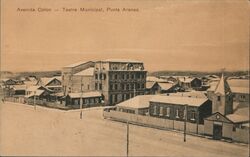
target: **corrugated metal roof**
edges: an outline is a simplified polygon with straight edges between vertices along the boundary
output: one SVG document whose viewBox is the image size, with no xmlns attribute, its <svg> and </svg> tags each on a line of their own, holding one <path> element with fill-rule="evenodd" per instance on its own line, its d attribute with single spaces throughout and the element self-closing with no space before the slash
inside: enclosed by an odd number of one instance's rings
<svg viewBox="0 0 250 157">
<path fill-rule="evenodd" d="M 94 67 L 90 67 L 90 68 L 83 70 L 73 75 L 80 76 L 93 76 L 94 74 Z"/>
<path fill-rule="evenodd" d="M 186 104 L 190 106 L 199 106 L 206 102 L 209 99 L 205 98 L 199 98 L 185 97 L 181 97 L 167 96 L 161 95 L 157 95 L 153 97 L 152 96 L 151 102 L 156 102 L 172 104 L 182 105 L 186 105 Z"/>
</svg>

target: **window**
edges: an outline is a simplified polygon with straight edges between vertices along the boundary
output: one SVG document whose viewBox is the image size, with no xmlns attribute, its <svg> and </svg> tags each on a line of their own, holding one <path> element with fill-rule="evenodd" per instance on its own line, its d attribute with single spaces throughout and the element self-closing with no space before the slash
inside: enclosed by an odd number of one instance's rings
<svg viewBox="0 0 250 157">
<path fill-rule="evenodd" d="M 163 106 L 161 106 L 160 109 L 160 114 L 158 115 L 163 116 Z"/>
<path fill-rule="evenodd" d="M 115 86 L 115 90 L 119 89 L 118 88 L 118 85 L 117 84 L 113 85 Z"/>
<path fill-rule="evenodd" d="M 98 74 L 95 74 L 95 79 L 98 79 Z"/>
<path fill-rule="evenodd" d="M 88 84 L 87 88 L 88 86 L 88 91 L 90 89 L 90 85 Z"/>
<path fill-rule="evenodd" d="M 134 79 L 134 74 L 131 74 L 131 79 Z"/>
<path fill-rule="evenodd" d="M 122 75 L 122 79 L 125 79 L 125 75 L 123 73 Z"/>
<path fill-rule="evenodd" d="M 126 85 L 122 84 L 121 85 L 122 90 L 125 90 L 125 86 Z"/>
<path fill-rule="evenodd" d="M 131 84 L 131 89 L 135 89 L 135 85 L 133 84 Z"/>
<path fill-rule="evenodd" d="M 193 111 L 191 112 L 191 116 L 190 120 L 195 120 L 196 118 L 196 116 L 195 111 Z"/>
<path fill-rule="evenodd" d="M 141 84 L 141 88 L 145 88 L 145 84 L 143 84 L 145 83 Z"/>
<path fill-rule="evenodd" d="M 217 101 L 220 101 L 221 99 L 221 97 L 219 96 L 217 96 Z"/>
<path fill-rule="evenodd" d="M 129 79 L 129 74 L 127 74 L 126 77 L 126 79 Z"/>
<path fill-rule="evenodd" d="M 153 108 L 153 115 L 157 115 L 157 107 L 156 104 Z"/>
<path fill-rule="evenodd" d="M 176 118 L 179 118 L 179 109 L 176 109 Z"/>
<path fill-rule="evenodd" d="M 110 84 L 110 90 L 113 90 L 113 84 Z"/>
<path fill-rule="evenodd" d="M 245 97 L 246 99 L 245 95 L 240 95 L 240 101 L 245 101 Z"/>
<path fill-rule="evenodd" d="M 131 89 L 129 88 L 129 84 L 127 84 L 126 87 L 127 90 Z"/>
<path fill-rule="evenodd" d="M 99 74 L 99 79 L 102 79 L 102 73 Z"/>
<path fill-rule="evenodd" d="M 99 86 L 99 90 L 102 90 L 102 84 L 100 82 Z"/>
<path fill-rule="evenodd" d="M 117 102 L 117 94 L 115 94 L 114 97 L 114 102 Z"/>
<path fill-rule="evenodd" d="M 106 74 L 103 74 L 103 80 L 106 80 Z"/>
<path fill-rule="evenodd" d="M 170 107 L 167 107 L 167 111 L 166 116 L 169 117 L 170 117 Z"/>
</svg>

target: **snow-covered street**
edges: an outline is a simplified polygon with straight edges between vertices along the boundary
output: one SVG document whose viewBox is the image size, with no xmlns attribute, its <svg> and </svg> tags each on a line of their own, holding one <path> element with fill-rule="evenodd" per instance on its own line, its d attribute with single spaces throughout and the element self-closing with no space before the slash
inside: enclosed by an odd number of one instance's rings
<svg viewBox="0 0 250 157">
<path fill-rule="evenodd" d="M 97 108 L 85 109 L 83 112 L 83 119 L 80 119 L 80 110 L 65 111 L 37 106 L 36 110 L 31 106 L 20 104 L 6 102 L 0 105 L 0 155 L 19 155 L 32 156 L 36 155 L 63 156 L 126 156 L 126 124 L 109 120 L 103 119 L 102 114 L 102 108 Z M 130 125 L 129 151 L 129 155 L 134 156 L 202 156 L 213 157 L 218 156 L 233 157 L 248 156 L 248 147 L 245 145 L 212 140 L 188 135 L 186 144 L 183 141 L 183 134 L 177 132 L 160 130 L 133 125 Z"/>
</svg>

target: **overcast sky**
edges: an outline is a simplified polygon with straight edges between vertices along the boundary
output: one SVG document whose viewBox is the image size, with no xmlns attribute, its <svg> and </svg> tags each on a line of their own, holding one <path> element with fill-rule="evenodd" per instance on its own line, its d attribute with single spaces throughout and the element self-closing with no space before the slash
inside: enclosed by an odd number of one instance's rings
<svg viewBox="0 0 250 157">
<path fill-rule="evenodd" d="M 151 71 L 156 70 L 193 70 L 208 71 L 219 70 L 224 67 L 228 70 L 244 70 L 248 69 L 249 59 L 249 13 L 247 0 L 174 0 L 138 0 L 133 1 L 128 0 L 122 1 L 116 0 L 98 0 L 94 1 L 86 0 L 2 0 L 1 43 L 1 70 L 20 71 L 45 70 L 59 70 L 65 65 L 84 60 L 98 60 L 110 58 L 118 58 L 135 59 L 143 61 L 147 70 Z M 98 8 L 102 7 L 105 11 L 107 7 L 114 8 L 138 8 L 140 12 L 103 12 L 99 13 L 91 12 L 63 12 L 62 7 L 71 8 Z M 45 8 L 51 8 L 53 12 L 22 12 L 16 10 L 19 8 L 33 8 L 37 9 L 38 7 Z M 55 13 L 54 9 L 60 10 Z"/>
</svg>

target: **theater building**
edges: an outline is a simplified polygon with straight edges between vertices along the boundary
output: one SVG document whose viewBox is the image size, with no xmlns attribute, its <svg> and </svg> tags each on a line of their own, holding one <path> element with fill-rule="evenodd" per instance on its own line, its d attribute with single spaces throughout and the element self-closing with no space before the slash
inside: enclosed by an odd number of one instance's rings
<svg viewBox="0 0 250 157">
<path fill-rule="evenodd" d="M 75 93 L 91 91 L 97 91 L 101 93 L 104 100 L 105 104 L 110 105 L 114 105 L 118 103 L 131 98 L 137 95 L 143 95 L 145 91 L 146 81 L 146 77 L 147 71 L 144 70 L 143 62 L 139 61 L 118 59 L 111 59 L 107 60 L 93 62 L 92 61 L 86 62 L 81 62 L 67 66 L 63 67 L 62 72 L 62 84 L 65 97 L 69 93 Z"/>
</svg>

